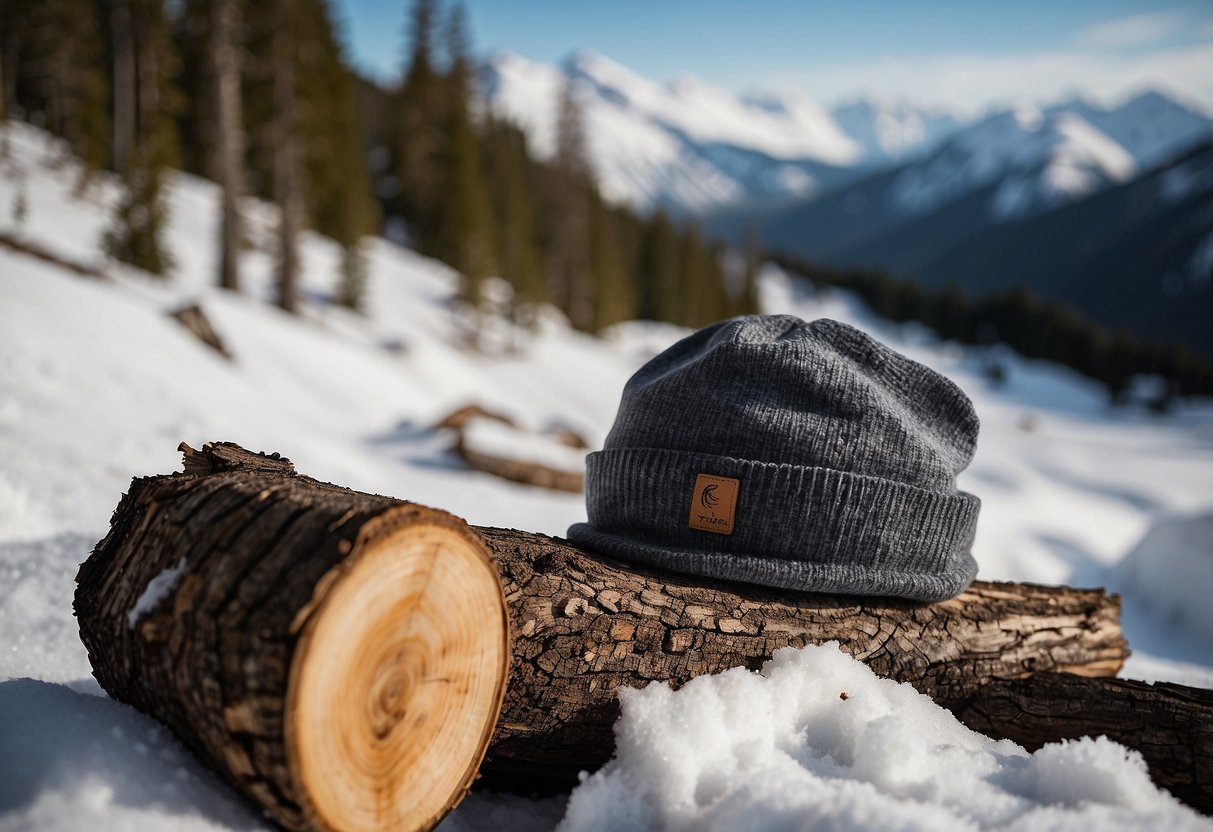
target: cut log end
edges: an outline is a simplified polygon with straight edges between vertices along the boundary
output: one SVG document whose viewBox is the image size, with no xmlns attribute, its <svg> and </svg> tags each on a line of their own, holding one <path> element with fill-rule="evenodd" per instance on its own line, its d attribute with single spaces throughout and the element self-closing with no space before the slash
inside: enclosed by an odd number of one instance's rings
<svg viewBox="0 0 1213 832">
<path fill-rule="evenodd" d="M 505 605 L 496 574 L 483 548 L 447 525 L 411 525 L 365 545 L 319 583 L 316 602 L 306 616 L 291 669 L 285 737 L 288 765 L 315 828 L 340 830 L 429 829 L 457 804 L 470 786 L 499 716 L 509 660 L 509 642 Z"/>
</svg>

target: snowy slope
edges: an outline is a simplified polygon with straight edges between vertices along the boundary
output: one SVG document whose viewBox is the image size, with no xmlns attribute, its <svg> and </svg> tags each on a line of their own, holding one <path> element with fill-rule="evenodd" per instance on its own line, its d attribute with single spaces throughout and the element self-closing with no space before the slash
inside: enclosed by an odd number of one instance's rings
<svg viewBox="0 0 1213 832">
<path fill-rule="evenodd" d="M 647 211 L 663 206 L 680 213 L 696 213 L 726 205 L 778 201 L 805 196 L 840 179 L 841 172 L 859 161 L 861 149 L 837 128 L 829 114 L 808 100 L 797 98 L 744 99 L 688 76 L 663 84 L 653 82 L 596 53 L 580 53 L 563 67 L 532 62 L 515 54 L 502 54 L 490 61 L 482 76 L 482 88 L 492 111 L 524 127 L 539 155 L 549 158 L 554 153 L 556 104 L 561 86 L 570 78 L 583 110 L 592 159 L 603 190 L 609 198 Z"/>
<path fill-rule="evenodd" d="M 457 279 L 447 268 L 384 241 L 370 245 L 370 310 L 364 318 L 330 305 L 338 253 L 329 240 L 304 235 L 305 314 L 295 319 L 268 305 L 270 208 L 249 201 L 253 248 L 245 255 L 250 291 L 236 296 L 212 288 L 215 188 L 190 176 L 172 179 L 170 243 L 179 266 L 167 283 L 109 264 L 111 282 L 90 281 L 0 247 L 0 771 L 0 829 L 258 830 L 265 824 L 150 719 L 104 697 L 92 677 L 71 613 L 73 578 L 132 476 L 178 469 L 177 443 L 227 439 L 288 455 L 303 472 L 342 484 L 437 505 L 478 522 L 558 534 L 585 515 L 581 497 L 527 488 L 467 470 L 448 450 L 453 437 L 428 427 L 455 407 L 474 401 L 532 428 L 570 426 L 598 445 L 609 428 L 624 381 L 642 362 L 684 333 L 674 327 L 638 322 L 619 325 L 603 341 L 575 333 L 550 309 L 537 333 L 494 323 L 482 353 L 467 348 L 468 329 L 451 305 Z M 1107 411 L 1102 390 L 1062 369 L 1009 356 L 1007 385 L 988 387 L 978 358 L 913 327 L 886 326 L 844 293 L 814 295 L 773 269 L 761 279 L 765 309 L 847 320 L 955 379 L 972 396 L 983 424 L 977 457 L 960 484 L 984 500 L 975 551 L 983 577 L 1116 586 L 1125 593 L 1127 633 L 1135 650 L 1127 674 L 1213 686 L 1213 652 L 1200 611 L 1177 615 L 1202 599 L 1199 593 L 1175 593 L 1162 575 L 1139 587 L 1132 570 L 1116 568 L 1158 519 L 1213 510 L 1213 407 L 1191 405 L 1164 419 L 1133 410 Z M 101 263 L 97 244 L 118 191 L 105 179 L 77 198 L 78 171 L 59 144 L 27 126 L 11 125 L 8 157 L 0 162 L 0 227 L 73 259 Z M 542 801 L 475 795 L 447 823 L 447 830 L 549 829 L 565 813 L 562 797 Z M 200 302 L 235 357 L 230 363 L 197 341 L 165 313 L 193 300 Z M 1132 783 L 1138 804 L 1177 828 L 1194 822 L 1134 779 L 1132 763 L 1100 751 L 1117 782 Z M 856 791 L 878 789 L 908 812 L 914 785 L 898 786 L 894 769 L 854 767 L 838 752 Z M 781 805 L 800 813 L 809 794 L 799 773 L 796 795 L 733 794 L 730 805 L 743 812 Z M 1063 784 L 1053 793 L 1030 791 L 1051 816 L 1082 795 L 1106 804 L 1115 800 Z M 885 754 L 888 736 L 859 726 L 844 736 L 856 756 Z M 1176 549 L 1167 555 L 1176 582 L 1185 580 L 1187 559 L 1208 554 Z M 837 829 L 863 828 L 862 818 L 826 809 Z M 1172 537 L 1156 534 L 1133 559 L 1145 562 Z M 1121 823 L 1137 817 L 1115 806 L 1099 810 Z M 21 192 L 28 207 L 17 227 L 11 206 Z M 947 757 L 939 776 L 959 776 L 961 763 Z M 878 689 L 849 665 L 841 677 Z M 741 750 L 720 765 L 743 765 Z M 924 719 L 944 719 L 924 704 Z M 656 789 L 658 806 L 673 793 Z"/>
</svg>

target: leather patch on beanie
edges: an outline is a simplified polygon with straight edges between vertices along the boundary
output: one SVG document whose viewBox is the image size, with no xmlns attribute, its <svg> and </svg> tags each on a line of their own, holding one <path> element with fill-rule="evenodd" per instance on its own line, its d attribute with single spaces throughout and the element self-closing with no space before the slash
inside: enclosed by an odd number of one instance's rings
<svg viewBox="0 0 1213 832">
<path fill-rule="evenodd" d="M 693 491 L 689 519 L 689 528 L 725 535 L 732 535 L 734 528 L 735 510 L 740 483 L 739 479 L 698 473 Z"/>
</svg>

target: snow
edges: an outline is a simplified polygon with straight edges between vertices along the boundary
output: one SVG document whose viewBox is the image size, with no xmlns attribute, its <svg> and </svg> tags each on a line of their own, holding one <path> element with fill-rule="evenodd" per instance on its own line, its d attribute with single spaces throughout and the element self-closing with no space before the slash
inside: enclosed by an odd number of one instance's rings
<svg viewBox="0 0 1213 832">
<path fill-rule="evenodd" d="M 1141 539 L 1118 563 L 1109 576 L 1110 586 L 1121 588 L 1138 603 L 1148 608 L 1158 617 L 1190 632 L 1205 642 L 1213 643 L 1213 607 L 1209 603 L 1209 591 L 1213 586 L 1213 511 L 1189 516 L 1164 517 L 1156 522 Z"/>
<path fill-rule="evenodd" d="M 456 303 L 458 279 L 448 268 L 380 239 L 368 243 L 368 313 L 361 316 L 330 304 L 340 254 L 330 240 L 303 235 L 304 315 L 288 316 L 270 304 L 272 209 L 250 199 L 251 246 L 244 256 L 247 292 L 238 295 L 214 289 L 215 186 L 187 175 L 171 176 L 169 244 L 179 265 L 168 282 L 104 261 L 98 245 L 118 190 L 106 176 L 77 197 L 78 170 L 58 142 L 29 127 L 7 126 L 8 158 L 0 158 L 0 228 L 66 257 L 105 267 L 110 281 L 88 280 L 0 247 L 0 825 L 0 829 L 255 829 L 269 826 L 148 718 L 104 697 L 94 679 L 72 615 L 74 577 L 133 477 L 180 470 L 177 442 L 236 441 L 252 449 L 283 452 L 305 473 L 352 487 L 435 505 L 480 523 L 558 534 L 584 517 L 583 497 L 519 485 L 468 469 L 451 450 L 451 434 L 430 426 L 455 409 L 473 403 L 508 416 L 528 435 L 568 426 L 599 448 L 613 420 L 624 383 L 638 366 L 687 332 L 671 325 L 636 321 L 619 324 L 598 339 L 574 331 L 556 310 L 542 308 L 534 331 L 491 320 L 492 338 L 478 336 Z M 983 424 L 975 460 L 959 484 L 984 500 L 974 550 L 983 577 L 1112 587 L 1125 594 L 1125 631 L 1134 651 L 1125 675 L 1213 686 L 1213 646 L 1206 609 L 1208 549 L 1181 549 L 1174 536 L 1130 556 L 1155 523 L 1213 512 L 1213 404 L 1185 402 L 1164 418 L 1137 407 L 1110 410 L 1099 386 L 1057 366 L 1000 354 L 1007 380 L 996 387 L 982 372 L 988 355 L 942 342 L 921 327 L 883 323 L 847 292 L 813 292 L 772 267 L 761 274 L 762 305 L 766 310 L 845 320 L 949 376 L 971 395 Z M 845 783 L 784 794 L 775 783 L 813 784 L 812 759 L 795 760 L 712 811 L 746 813 L 821 811 L 816 824 L 849 829 L 865 809 L 846 795 L 870 794 L 880 807 L 900 806 L 908 823 L 949 810 L 947 801 L 914 809 L 897 792 L 900 774 L 879 761 L 883 728 L 851 735 L 855 757 Z M 1131 766 L 1102 744 L 1060 752 L 1060 764 L 1105 767 L 1137 807 L 1103 808 L 1093 785 L 1051 777 L 1065 793 L 1051 796 L 1011 773 L 973 786 L 1009 805 L 1091 797 L 1087 826 L 1138 825 L 1158 809 L 1155 796 L 1132 785 Z M 447 831 L 551 828 L 564 813 L 564 795 L 539 800 L 474 793 L 444 825 Z M 201 343 L 166 313 L 198 301 L 234 357 L 230 362 Z M 993 767 L 991 752 L 974 745 L 969 757 L 950 755 L 942 779 L 967 777 L 962 759 Z M 1041 825 L 1069 823 L 1067 809 L 1052 804 L 1024 810 Z M 771 736 L 790 713 L 746 707 Z M 1005 771 L 1047 766 L 1006 750 Z M 749 752 L 741 742 L 718 759 L 742 767 Z M 20 224 L 8 208 L 21 189 L 28 207 Z M 684 752 L 664 746 L 653 765 Z M 839 679 L 860 678 L 844 662 Z"/>
<path fill-rule="evenodd" d="M 487 108 L 524 128 L 536 152 L 547 159 L 554 155 L 557 93 L 568 78 L 583 109 L 593 165 L 606 197 L 646 212 L 663 206 L 677 213 L 700 214 L 724 208 L 775 206 L 824 194 L 844 179 L 821 180 L 821 164 L 852 172 L 909 163 L 891 194 L 893 208 L 907 214 L 929 213 L 976 188 L 999 184 L 987 207 L 997 221 L 1018 218 L 1086 196 L 1172 158 L 1198 142 L 1213 137 L 1213 118 L 1158 92 L 1146 92 L 1111 108 L 1078 99 L 1044 109 L 1024 102 L 978 119 L 895 100 L 861 99 L 826 110 L 802 94 L 759 91 L 738 95 L 687 74 L 664 83 L 645 78 L 601 54 L 583 51 L 563 66 L 540 63 L 509 52 L 496 56 L 485 69 L 481 85 Z"/>
<path fill-rule="evenodd" d="M 695 679 L 676 692 L 662 683 L 620 692 L 622 714 L 616 726 L 616 757 L 573 791 L 560 832 L 624 832 L 628 830 L 774 830 L 827 828 L 837 830 L 964 830 L 1211 829 L 1213 825 L 1152 784 L 1140 755 L 1103 738 L 1048 745 L 1031 755 L 1008 740 L 996 741 L 965 728 L 948 712 L 908 685 L 881 678 L 831 643 L 799 649 L 782 648 L 758 673 L 739 668 Z"/>
<path fill-rule="evenodd" d="M 1066 111 L 1078 115 L 1123 147 L 1143 170 L 1166 161 L 1194 144 L 1213 138 L 1213 119 L 1194 108 L 1154 91 L 1148 91 L 1135 96 L 1115 107 L 1107 108 L 1080 98 L 1053 108 L 1058 111 Z"/>
<path fill-rule="evenodd" d="M 591 51 L 579 54 L 573 61 L 573 77 L 583 77 L 600 89 L 625 100 L 629 107 L 702 143 L 726 143 L 748 147 L 778 158 L 808 158 L 845 165 L 856 160 L 860 149 L 840 131 L 826 112 L 814 103 L 798 96 L 782 96 L 776 106 L 771 106 L 771 98 L 764 101 L 747 100 L 687 74 L 664 85 L 649 81 L 602 55 Z"/>
<path fill-rule="evenodd" d="M 831 114 L 840 128 L 863 148 L 865 164 L 872 165 L 900 160 L 929 151 L 963 125 L 962 120 L 954 114 L 918 107 L 906 101 L 887 101 L 876 99 L 861 99 L 832 109 Z"/>
<path fill-rule="evenodd" d="M 188 561 L 183 557 L 175 566 L 169 567 L 151 579 L 132 607 L 128 612 L 128 627 L 134 629 L 139 620 L 146 614 L 152 610 L 176 588 L 184 574 Z"/>
<path fill-rule="evenodd" d="M 978 188 L 998 183 L 988 206 L 992 217 L 1003 222 L 1087 196 L 1113 183 L 1124 182 L 1134 174 L 1137 165 L 1129 153 L 1075 113 L 1063 112 L 1047 114 L 1026 103 L 954 132 L 937 152 L 901 172 L 889 191 L 890 205 L 907 216 L 928 214 Z"/>
<path fill-rule="evenodd" d="M 537 153 L 546 159 L 554 155 L 558 92 L 569 78 L 584 116 L 591 157 L 602 191 L 611 200 L 649 210 L 662 205 L 693 213 L 745 201 L 760 195 L 779 198 L 802 196 L 812 191 L 816 181 L 796 165 L 808 162 L 849 165 L 858 160 L 860 148 L 837 127 L 828 113 L 806 99 L 788 96 L 777 101 L 746 99 L 688 76 L 663 84 L 648 80 L 595 52 L 578 54 L 567 67 L 541 64 L 511 53 L 497 55 L 486 68 L 483 85 L 489 109 L 523 127 Z"/>
</svg>

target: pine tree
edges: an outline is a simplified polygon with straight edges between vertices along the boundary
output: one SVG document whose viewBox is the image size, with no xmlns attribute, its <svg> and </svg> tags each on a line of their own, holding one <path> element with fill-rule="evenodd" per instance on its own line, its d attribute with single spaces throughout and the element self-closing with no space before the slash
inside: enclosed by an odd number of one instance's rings
<svg viewBox="0 0 1213 832">
<path fill-rule="evenodd" d="M 299 122 L 307 186 L 306 219 L 312 228 L 336 241 L 342 248 L 339 283 L 334 300 L 355 310 L 362 306 L 367 268 L 362 237 L 375 231 L 379 223 L 379 212 L 373 196 L 361 114 L 358 109 L 356 82 L 337 34 L 333 14 L 326 0 L 297 0 L 300 5 L 299 22 L 302 40 L 309 46 L 298 53 L 299 98 L 308 105 L 301 109 Z"/>
<path fill-rule="evenodd" d="M 698 327 L 714 319 L 713 311 L 717 306 L 716 292 L 724 290 L 722 286 L 713 282 L 712 264 L 698 225 L 692 221 L 682 233 L 680 241 L 679 268 L 674 292 L 677 299 L 673 321 L 685 326 Z"/>
<path fill-rule="evenodd" d="M 127 189 L 116 210 L 114 225 L 106 236 L 105 247 L 110 255 L 155 274 L 165 275 L 173 265 L 162 238 L 168 223 L 168 209 L 164 191 L 166 170 L 178 162 L 178 136 L 174 116 L 179 104 L 172 79 L 176 71 L 176 57 L 170 37 L 165 9 L 160 0 L 134 0 L 130 4 L 120 3 L 130 15 L 117 18 L 115 25 L 115 53 L 134 47 L 133 74 L 127 70 L 115 75 L 134 82 L 134 89 L 120 89 L 115 81 L 115 98 L 124 97 L 135 104 L 135 126 L 134 143 L 127 154 L 122 170 Z"/>
<path fill-rule="evenodd" d="M 240 255 L 243 243 L 240 203 L 244 190 L 244 167 L 245 141 L 241 97 L 242 20 L 239 0 L 210 0 L 210 47 L 215 134 L 213 167 L 221 192 L 220 253 L 219 286 L 236 291 L 240 289 Z"/>
<path fill-rule="evenodd" d="M 445 81 L 445 124 L 442 160 L 444 200 L 430 209 L 442 219 L 438 254 L 465 277 L 464 297 L 476 306 L 479 302 L 479 289 L 482 279 L 490 275 L 494 267 L 492 216 L 485 182 L 480 141 L 471 119 L 472 71 L 462 6 L 456 5 L 451 14 L 447 37 L 450 68 Z"/>
<path fill-rule="evenodd" d="M 415 0 L 412 10 L 410 27 L 411 49 L 406 75 L 398 96 L 394 148 L 396 174 L 400 193 L 396 209 L 410 229 L 412 245 L 421 253 L 434 254 L 438 248 L 441 231 L 435 210 L 440 201 L 442 136 L 444 98 L 441 79 L 434 65 L 434 36 L 437 14 L 436 0 Z"/>
<path fill-rule="evenodd" d="M 113 76 L 112 162 L 114 170 L 123 175 L 127 174 L 135 151 L 137 136 L 137 102 L 138 88 L 136 60 L 135 26 L 133 14 L 133 5 L 136 0 L 113 0 L 110 22 L 112 40 Z"/>
<path fill-rule="evenodd" d="M 556 153 L 552 181 L 552 208 L 553 216 L 549 272 L 549 295 L 568 315 L 573 325 L 581 329 L 592 329 L 594 322 L 594 302 L 593 279 L 589 262 L 590 236 L 590 197 L 593 185 L 581 110 L 571 81 L 567 79 L 560 87 L 557 111 Z"/>
<path fill-rule="evenodd" d="M 514 289 L 516 298 L 526 303 L 535 304 L 544 301 L 546 296 L 537 235 L 537 208 L 531 174 L 533 165 L 528 156 L 525 135 L 517 127 L 490 118 L 486 124 L 486 148 L 494 212 L 498 272 Z"/>
<path fill-rule="evenodd" d="M 644 225 L 637 275 L 638 314 L 641 318 L 675 322 L 680 320 L 679 279 L 679 241 L 677 232 L 668 215 L 660 209 Z"/>
<path fill-rule="evenodd" d="M 635 317 L 635 301 L 634 288 L 628 270 L 618 213 L 605 204 L 600 196 L 594 195 L 591 206 L 591 271 L 594 283 L 594 331 Z"/>
<path fill-rule="evenodd" d="M 300 143 L 297 114 L 297 40 L 294 28 L 298 6 L 297 0 L 273 0 L 274 27 L 272 37 L 273 105 L 272 133 L 274 137 L 273 176 L 273 198 L 279 210 L 277 261 L 276 265 L 277 303 L 283 310 L 298 314 L 300 301 L 298 240 L 303 214 L 302 150 Z"/>
<path fill-rule="evenodd" d="M 66 139 L 74 154 L 85 163 L 84 185 L 91 173 L 107 165 L 109 149 L 108 78 L 104 63 L 104 40 L 99 37 L 99 9 L 95 0 L 6 0 L 0 7 L 0 64 L 3 68 L 3 101 L 0 112 L 18 114 Z"/>
</svg>

